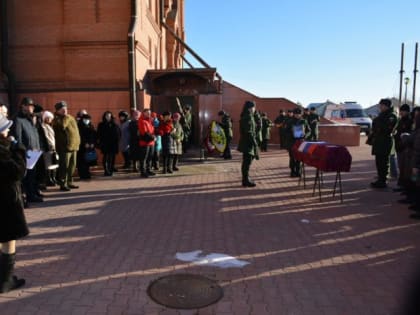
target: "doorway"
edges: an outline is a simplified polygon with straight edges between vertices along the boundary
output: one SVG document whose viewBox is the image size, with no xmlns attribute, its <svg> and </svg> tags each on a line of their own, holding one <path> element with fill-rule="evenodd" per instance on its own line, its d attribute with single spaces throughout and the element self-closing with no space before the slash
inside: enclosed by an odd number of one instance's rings
<svg viewBox="0 0 420 315">
<path fill-rule="evenodd" d="M 199 100 L 198 96 L 169 96 L 157 95 L 152 97 L 152 102 L 151 107 L 152 111 L 158 113 L 156 114 L 161 114 L 166 111 L 170 111 L 172 114 L 176 112 L 180 112 L 180 109 L 178 103 L 179 102 L 182 108 L 188 105 L 191 107 L 192 119 L 192 145 L 196 146 L 200 144 L 200 140 L 201 132 L 200 134 L 199 113 Z"/>
</svg>

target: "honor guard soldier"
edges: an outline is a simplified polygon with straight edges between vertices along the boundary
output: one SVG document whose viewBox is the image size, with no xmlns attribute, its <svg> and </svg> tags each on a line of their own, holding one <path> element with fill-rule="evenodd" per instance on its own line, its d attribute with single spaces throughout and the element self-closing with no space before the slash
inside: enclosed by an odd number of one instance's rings
<svg viewBox="0 0 420 315">
<path fill-rule="evenodd" d="M 304 108 L 303 111 L 302 118 L 305 119 L 309 124 L 309 115 L 310 113 L 308 108 Z"/>
<path fill-rule="evenodd" d="M 412 133 L 413 129 L 413 120 L 410 114 L 410 108 L 408 104 L 404 104 L 400 106 L 399 111 L 400 118 L 395 129 L 394 139 L 395 143 L 395 150 L 397 155 L 397 159 L 399 171 L 399 175 L 397 185 L 400 187 L 393 190 L 396 191 L 404 191 L 408 189 L 411 185 L 411 156 L 412 154 L 410 146 L 407 145 L 406 140 L 403 140 L 403 137 L 405 137 Z"/>
<path fill-rule="evenodd" d="M 397 122 L 397 116 L 393 111 L 391 99 L 381 99 L 379 103 L 380 113 L 373 121 L 372 132 L 369 136 L 368 143 L 372 144 L 372 153 L 375 157 L 378 179 L 370 184 L 372 188 L 386 188 L 387 184 L 386 182 L 389 170 L 390 162 L 390 156 L 394 148 L 394 140 L 393 135 Z"/>
<path fill-rule="evenodd" d="M 294 117 L 287 121 L 286 127 L 288 138 L 286 143 L 286 147 L 289 153 L 289 165 L 291 172 L 290 177 L 298 177 L 301 175 L 300 162 L 295 159 L 292 152 L 292 148 L 296 141 L 309 138 L 310 133 L 310 129 L 308 124 L 306 120 L 302 116 L 302 110 L 299 108 L 294 108 L 293 113 Z"/>
<path fill-rule="evenodd" d="M 316 110 L 314 107 L 310 107 L 310 112 L 307 118 L 311 132 L 309 138 L 310 141 L 317 141 L 319 137 L 319 131 L 318 127 L 320 120 L 319 116 L 316 112 Z"/>
<path fill-rule="evenodd" d="M 284 149 L 285 148 L 284 145 L 285 140 L 284 137 L 284 128 L 283 128 L 286 118 L 285 112 L 282 108 L 279 113 L 279 114 L 274 121 L 275 126 L 278 128 L 279 133 L 280 149 Z"/>
<path fill-rule="evenodd" d="M 268 147 L 268 143 L 271 137 L 271 129 L 274 124 L 273 123 L 268 117 L 266 112 L 264 112 L 261 114 L 262 124 L 262 136 L 261 151 L 263 152 L 267 152 Z"/>
<path fill-rule="evenodd" d="M 238 151 L 243 153 L 241 169 L 242 177 L 242 186 L 247 187 L 255 187 L 256 185 L 249 177 L 249 170 L 253 159 L 258 159 L 259 157 L 257 138 L 256 130 L 255 113 L 255 102 L 251 101 L 246 101 L 244 105 L 241 113 L 239 125 L 240 125 L 240 137 L 238 147 Z"/>
</svg>

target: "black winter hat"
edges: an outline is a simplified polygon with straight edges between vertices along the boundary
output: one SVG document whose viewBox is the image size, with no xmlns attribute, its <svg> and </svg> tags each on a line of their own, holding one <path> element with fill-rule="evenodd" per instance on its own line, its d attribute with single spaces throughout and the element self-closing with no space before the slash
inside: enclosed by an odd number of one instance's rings
<svg viewBox="0 0 420 315">
<path fill-rule="evenodd" d="M 401 105 L 401 106 L 399 110 L 401 111 L 405 111 L 410 112 L 410 108 L 408 104 L 405 104 Z"/>
<path fill-rule="evenodd" d="M 67 107 L 67 103 L 64 101 L 59 101 L 61 102 L 57 102 L 55 105 L 55 108 L 57 111 L 65 107 Z"/>
<path fill-rule="evenodd" d="M 171 116 L 171 112 L 167 111 L 166 111 L 162 113 L 162 116 Z"/>
<path fill-rule="evenodd" d="M 302 114 L 302 110 L 299 108 L 295 108 L 293 111 L 294 114 Z"/>
<path fill-rule="evenodd" d="M 225 115 L 225 112 L 222 110 L 218 112 L 218 116 L 222 116 Z"/>
<path fill-rule="evenodd" d="M 389 107 L 389 108 L 392 107 L 392 103 L 390 99 L 381 99 L 379 103 L 381 105 L 383 105 Z"/>
<path fill-rule="evenodd" d="M 244 105 L 245 107 L 245 108 L 249 109 L 255 107 L 256 105 L 254 101 L 246 101 Z"/>
<path fill-rule="evenodd" d="M 24 97 L 21 102 L 21 105 L 25 105 L 26 106 L 30 105 L 34 105 L 34 102 L 32 98 L 28 97 Z"/>
<path fill-rule="evenodd" d="M 118 117 L 123 117 L 128 118 L 129 115 L 127 111 L 120 111 L 118 115 Z"/>
<path fill-rule="evenodd" d="M 38 104 L 35 104 L 34 107 L 34 113 L 40 113 L 44 111 L 44 107 L 43 109 L 42 105 Z"/>
</svg>

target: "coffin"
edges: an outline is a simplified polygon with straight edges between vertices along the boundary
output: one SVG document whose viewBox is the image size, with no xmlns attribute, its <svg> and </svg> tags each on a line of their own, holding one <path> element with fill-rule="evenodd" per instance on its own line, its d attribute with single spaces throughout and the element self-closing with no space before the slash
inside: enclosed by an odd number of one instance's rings
<svg viewBox="0 0 420 315">
<path fill-rule="evenodd" d="M 330 143 L 319 141 L 320 142 L 297 141 L 292 148 L 292 152 L 296 160 L 300 161 L 309 166 L 314 167 L 324 172 L 350 172 L 352 157 L 348 150 L 345 146 L 329 144 Z"/>
</svg>

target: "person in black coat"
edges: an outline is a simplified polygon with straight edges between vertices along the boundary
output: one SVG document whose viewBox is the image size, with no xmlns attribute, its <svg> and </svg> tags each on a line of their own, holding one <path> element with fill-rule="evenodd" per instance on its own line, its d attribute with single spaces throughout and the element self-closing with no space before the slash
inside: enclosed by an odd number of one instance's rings
<svg viewBox="0 0 420 315">
<path fill-rule="evenodd" d="M 27 236 L 29 232 L 23 210 L 24 208 L 21 188 L 22 182 L 26 169 L 26 155 L 25 148 L 12 138 L 7 138 L 9 129 L 13 122 L 9 120 L 0 113 L 0 202 L 1 206 L 0 215 L 0 242 L 1 246 L 0 261 L 0 293 L 4 293 L 23 286 L 26 280 L 17 278 L 13 273 L 15 261 L 16 245 L 16 240 L 23 237 Z"/>
<path fill-rule="evenodd" d="M 35 105 L 33 100 L 26 96 L 21 102 L 21 108 L 14 120 L 14 123 L 12 127 L 11 133 L 15 138 L 19 144 L 23 145 L 27 151 L 31 150 L 36 151 L 42 150 L 37 126 L 37 120 L 34 113 Z M 36 164 L 33 169 L 27 170 L 23 182 L 24 191 L 26 195 L 27 202 L 42 202 L 43 198 L 39 194 L 38 188 L 39 188 L 36 171 L 37 167 Z"/>
<path fill-rule="evenodd" d="M 78 122 L 78 127 L 81 139 L 79 150 L 77 154 L 77 164 L 78 172 L 80 179 L 91 179 L 90 166 L 96 165 L 97 161 L 96 160 L 88 161 L 86 159 L 86 153 L 95 150 L 95 146 L 97 137 L 95 128 L 91 121 L 91 116 L 87 114 L 82 114 Z"/>
<path fill-rule="evenodd" d="M 115 122 L 115 118 L 109 110 L 103 113 L 102 122 L 98 123 L 97 134 L 99 147 L 103 155 L 103 160 L 104 176 L 112 176 L 114 171 L 116 171 L 115 166 L 115 157 L 118 152 L 119 146 L 120 130 L 118 126 Z"/>
</svg>

